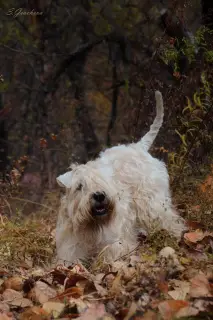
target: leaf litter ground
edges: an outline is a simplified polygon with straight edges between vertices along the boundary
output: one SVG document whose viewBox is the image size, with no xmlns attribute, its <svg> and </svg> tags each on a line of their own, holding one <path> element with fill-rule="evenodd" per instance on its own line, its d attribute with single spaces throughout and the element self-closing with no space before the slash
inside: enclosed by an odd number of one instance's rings
<svg viewBox="0 0 213 320">
<path fill-rule="evenodd" d="M 213 233 L 203 230 L 197 222 L 189 222 L 189 231 L 184 235 L 181 243 L 177 245 L 176 241 L 163 232 L 154 233 L 147 238 L 142 237 L 140 246 L 132 253 L 119 259 L 112 264 L 105 264 L 101 255 L 89 265 L 80 263 L 68 267 L 53 264 L 54 250 L 54 222 L 43 218 L 35 219 L 10 221 L 2 217 L 0 227 L 1 231 L 0 246 L 0 320 L 18 319 L 23 320 L 57 319 L 106 320 L 114 319 L 119 320 L 153 320 L 162 319 L 166 320 L 179 319 L 213 319 Z"/>
</svg>

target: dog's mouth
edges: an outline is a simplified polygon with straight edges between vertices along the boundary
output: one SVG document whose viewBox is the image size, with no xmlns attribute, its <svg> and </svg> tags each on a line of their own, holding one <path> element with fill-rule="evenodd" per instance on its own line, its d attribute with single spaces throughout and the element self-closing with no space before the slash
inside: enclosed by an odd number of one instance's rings
<svg viewBox="0 0 213 320">
<path fill-rule="evenodd" d="M 102 216 L 107 214 L 108 212 L 108 206 L 105 204 L 95 204 L 94 206 L 93 204 L 92 211 L 93 216 Z"/>
</svg>

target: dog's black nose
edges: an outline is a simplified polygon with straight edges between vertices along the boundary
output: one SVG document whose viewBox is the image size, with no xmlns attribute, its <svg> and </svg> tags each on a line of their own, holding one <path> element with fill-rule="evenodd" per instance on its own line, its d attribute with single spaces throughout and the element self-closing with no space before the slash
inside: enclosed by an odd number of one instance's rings
<svg viewBox="0 0 213 320">
<path fill-rule="evenodd" d="M 96 201 L 101 203 L 102 202 L 105 200 L 105 194 L 102 192 L 97 192 L 93 194 L 93 199 Z"/>
</svg>

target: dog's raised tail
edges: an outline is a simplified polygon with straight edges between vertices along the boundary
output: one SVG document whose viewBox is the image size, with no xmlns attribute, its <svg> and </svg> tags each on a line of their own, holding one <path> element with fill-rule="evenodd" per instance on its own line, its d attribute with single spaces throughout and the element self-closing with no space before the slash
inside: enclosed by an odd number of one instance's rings
<svg viewBox="0 0 213 320">
<path fill-rule="evenodd" d="M 149 132 L 146 133 L 139 142 L 146 151 L 148 151 L 152 145 L 158 133 L 161 126 L 162 126 L 164 114 L 163 100 L 162 95 L 160 91 L 155 91 L 156 107 L 156 116 L 153 123 L 150 127 L 150 128 Z"/>
</svg>

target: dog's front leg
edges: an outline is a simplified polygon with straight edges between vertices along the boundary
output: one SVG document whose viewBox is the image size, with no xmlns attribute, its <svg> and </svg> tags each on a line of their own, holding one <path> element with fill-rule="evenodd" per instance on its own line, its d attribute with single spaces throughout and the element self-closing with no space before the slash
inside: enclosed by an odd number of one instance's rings
<svg viewBox="0 0 213 320">
<path fill-rule="evenodd" d="M 73 231 L 73 227 L 71 221 L 67 218 L 65 219 L 64 220 L 62 216 L 59 216 L 56 229 L 56 241 L 57 257 L 59 262 L 64 264 L 69 265 L 79 259 L 84 259 L 87 255 L 86 249 L 84 244 L 80 238 L 79 239 L 77 235 L 75 235 Z"/>
<path fill-rule="evenodd" d="M 57 252 L 58 262 L 62 263 L 66 265 L 70 265 L 78 260 L 85 259 L 87 256 L 87 252 L 86 254 L 85 248 L 75 241 L 77 240 L 71 237 L 68 239 L 63 239 L 64 241 L 57 244 Z"/>
</svg>

